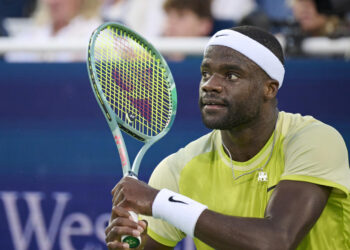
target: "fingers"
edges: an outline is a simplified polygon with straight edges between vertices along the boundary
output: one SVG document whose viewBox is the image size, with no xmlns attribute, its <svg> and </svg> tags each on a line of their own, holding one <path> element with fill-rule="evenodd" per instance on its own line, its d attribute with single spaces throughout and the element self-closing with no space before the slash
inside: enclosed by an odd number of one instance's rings
<svg viewBox="0 0 350 250">
<path fill-rule="evenodd" d="M 144 231 L 146 230 L 148 225 L 146 220 L 140 220 L 139 222 L 138 220 L 138 225 L 142 227 Z"/>
<path fill-rule="evenodd" d="M 108 226 L 105 231 L 105 234 L 109 233 L 109 231 L 113 225 L 122 226 L 120 225 L 128 226 L 132 227 L 137 228 L 137 223 L 133 221 L 133 219 L 128 211 L 128 210 L 125 209 L 121 207 L 114 206 L 112 209 L 112 213 L 109 225 Z"/>
<path fill-rule="evenodd" d="M 126 226 L 118 226 L 116 225 L 123 222 L 121 220 L 117 221 L 117 218 L 112 224 L 110 228 L 107 230 L 108 232 L 105 240 L 109 249 L 128 249 L 129 247 L 130 246 L 126 243 L 122 243 L 120 239 L 122 235 L 128 235 L 136 237 L 140 236 L 144 231 L 144 229 L 140 226 L 139 226 L 135 223 L 137 225 L 136 228 L 138 229 L 134 229 Z"/>
<path fill-rule="evenodd" d="M 107 246 L 109 250 L 127 249 L 129 249 L 129 244 L 123 242 L 117 241 L 119 240 L 109 241 L 106 239 Z M 147 224 L 145 221 L 139 221 L 139 227 L 143 228 L 142 229 L 142 231 L 140 231 L 140 234 L 142 234 L 141 238 L 143 243 L 145 242 L 145 236 Z M 123 233 L 121 234 L 124 235 L 130 235 L 132 234 Z M 124 230 L 122 228 L 120 232 L 124 232 Z M 136 235 L 131 235 L 137 237 L 138 234 L 134 234 Z"/>
<path fill-rule="evenodd" d="M 106 235 L 106 239 L 105 239 L 107 243 L 115 241 L 119 241 L 120 243 L 120 239 L 122 235 L 128 235 L 136 237 L 139 237 L 144 230 L 142 227 L 136 225 L 136 229 L 132 227 L 118 225 L 118 222 L 111 225 L 111 226 L 108 230 L 107 234 Z"/>
<path fill-rule="evenodd" d="M 114 242 L 108 242 L 107 245 L 108 249 L 111 250 L 127 249 L 129 249 L 129 244 L 116 241 L 112 241 Z"/>
<path fill-rule="evenodd" d="M 112 189 L 111 193 L 114 198 L 115 193 L 119 193 L 120 188 L 122 187 L 121 182 L 123 181 L 121 181 Z"/>
<path fill-rule="evenodd" d="M 112 209 L 112 213 L 116 215 L 118 217 L 122 217 L 129 218 L 130 216 L 130 214 L 127 209 L 121 207 L 115 206 L 113 206 Z"/>
<path fill-rule="evenodd" d="M 143 231 L 145 229 L 136 223 L 137 222 L 132 221 L 128 218 L 123 218 L 119 217 L 111 221 L 107 228 L 105 229 L 105 233 L 107 237 L 110 233 L 112 237 L 114 235 L 112 234 L 117 234 L 121 233 L 130 235 L 137 234 L 138 234 L 139 231 Z M 140 235 L 135 235 L 138 236 Z M 135 234 L 134 232 L 135 230 Z"/>
<path fill-rule="evenodd" d="M 121 187 L 122 187 L 125 182 L 134 181 L 135 181 L 135 179 L 131 177 L 127 177 L 129 176 L 122 178 L 118 184 L 112 189 L 111 194 L 114 195 L 117 191 L 118 193 Z"/>
<path fill-rule="evenodd" d="M 122 193 L 123 195 L 123 188 L 121 188 L 117 190 L 114 194 L 112 199 L 112 203 L 115 207 L 122 199 L 123 197 Z"/>
<path fill-rule="evenodd" d="M 112 204 L 115 206 L 122 201 L 124 197 L 123 196 L 123 191 L 128 182 L 133 181 L 135 181 L 136 180 L 130 177 L 125 177 L 112 189 L 111 193 L 113 197 L 112 200 Z"/>
<path fill-rule="evenodd" d="M 111 192 L 113 196 L 112 201 L 114 206 L 120 206 L 134 211 L 139 214 L 150 215 L 152 214 L 152 204 L 156 196 L 159 191 L 151 187 L 145 183 L 141 181 L 134 179 L 130 177 L 125 177 L 115 186 Z"/>
<path fill-rule="evenodd" d="M 129 212 L 125 208 L 119 207 L 115 205 L 113 205 L 111 213 L 111 219 L 110 219 L 111 221 L 116 218 L 119 217 L 123 217 L 128 218 L 130 216 Z"/>
<path fill-rule="evenodd" d="M 147 223 L 144 221 L 135 222 L 127 210 L 123 208 L 119 207 L 113 207 L 112 213 L 116 218 L 111 220 L 108 226 L 105 231 L 106 236 L 105 240 L 109 249 L 129 249 L 129 244 L 121 242 L 121 235 L 128 235 L 136 237 L 140 236 L 145 231 L 147 227 Z"/>
</svg>

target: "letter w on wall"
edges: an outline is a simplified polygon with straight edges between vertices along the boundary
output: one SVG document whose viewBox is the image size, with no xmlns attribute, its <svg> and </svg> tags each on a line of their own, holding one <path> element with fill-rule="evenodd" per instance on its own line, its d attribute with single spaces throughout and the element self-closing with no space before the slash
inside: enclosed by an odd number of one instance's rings
<svg viewBox="0 0 350 250">
<path fill-rule="evenodd" d="M 53 213 L 47 229 L 41 205 L 41 199 L 42 201 L 45 195 L 41 192 L 26 192 L 22 193 L 25 202 L 28 208 L 28 216 L 24 228 L 21 224 L 17 201 L 20 195 L 18 192 L 0 192 L 0 198 L 3 202 L 8 223 L 15 250 L 24 250 L 28 249 L 33 233 L 35 236 L 37 241 L 38 249 L 43 250 L 49 250 L 53 247 L 64 211 L 67 203 L 72 196 L 68 193 L 53 193 L 53 199 L 56 201 Z"/>
</svg>

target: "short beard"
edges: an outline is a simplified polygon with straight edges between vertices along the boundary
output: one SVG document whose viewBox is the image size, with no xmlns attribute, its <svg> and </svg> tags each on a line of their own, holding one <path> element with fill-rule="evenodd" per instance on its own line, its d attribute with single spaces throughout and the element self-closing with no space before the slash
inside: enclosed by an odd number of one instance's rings
<svg viewBox="0 0 350 250">
<path fill-rule="evenodd" d="M 202 111 L 201 114 L 202 120 L 205 126 L 210 129 L 225 130 L 229 130 L 233 128 L 237 128 L 241 126 L 249 123 L 254 120 L 259 116 L 260 112 L 260 109 L 257 105 L 255 109 L 246 110 L 248 109 L 241 107 L 235 110 L 237 111 L 229 110 L 228 114 L 221 118 L 221 119 L 212 120 L 208 119 L 208 121 Z"/>
</svg>

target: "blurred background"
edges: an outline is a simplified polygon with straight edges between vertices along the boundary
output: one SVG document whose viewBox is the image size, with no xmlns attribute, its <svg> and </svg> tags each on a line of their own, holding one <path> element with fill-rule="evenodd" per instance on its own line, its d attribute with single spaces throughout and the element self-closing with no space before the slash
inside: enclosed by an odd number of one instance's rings
<svg viewBox="0 0 350 250">
<path fill-rule="evenodd" d="M 200 76 L 199 67 L 204 47 L 210 36 L 218 30 L 239 25 L 255 25 L 274 33 L 283 46 L 286 57 L 286 74 L 283 86 L 278 95 L 279 109 L 313 116 L 335 127 L 342 135 L 349 149 L 350 143 L 350 24 L 350 0 L 126 0 L 0 0 L 0 223 L 0 249 L 38 249 L 42 250 L 61 249 L 67 250 L 74 249 L 93 250 L 106 249 L 104 242 L 104 229 L 109 218 L 111 199 L 110 191 L 121 177 L 120 161 L 113 138 L 91 90 L 86 67 L 86 52 L 89 38 L 93 30 L 104 22 L 113 21 L 124 23 L 151 41 L 166 58 L 174 76 L 178 93 L 178 113 L 171 131 L 147 152 L 140 168 L 140 179 L 147 181 L 153 169 L 159 161 L 208 131 L 202 124 L 197 106 Z M 130 159 L 134 158 L 141 144 L 125 136 Z M 191 239 L 185 239 L 176 249 L 194 250 Z"/>
</svg>

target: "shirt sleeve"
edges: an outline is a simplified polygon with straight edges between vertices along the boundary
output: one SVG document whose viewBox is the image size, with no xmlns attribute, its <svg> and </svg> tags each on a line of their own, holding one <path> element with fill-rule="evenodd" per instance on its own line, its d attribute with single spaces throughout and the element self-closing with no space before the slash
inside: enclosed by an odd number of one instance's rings
<svg viewBox="0 0 350 250">
<path fill-rule="evenodd" d="M 179 185 L 178 187 L 179 173 L 176 158 L 176 154 L 173 154 L 162 161 L 156 168 L 152 174 L 149 183 L 149 185 L 157 189 L 161 189 L 166 188 L 175 192 L 179 193 Z M 170 224 L 160 219 L 156 219 L 150 216 L 142 216 L 142 219 L 145 219 L 148 223 L 148 234 L 151 238 L 160 243 L 167 246 L 173 247 L 186 236 L 184 233 Z"/>
<path fill-rule="evenodd" d="M 335 192 L 343 193 L 347 196 L 349 195 L 350 185 L 350 172 L 348 158 L 348 154 L 344 140 L 338 132 L 332 127 L 320 122 L 315 122 L 299 130 L 287 139 L 286 137 L 285 146 L 285 168 L 281 180 L 292 180 L 309 182 L 321 185 L 333 187 Z"/>
</svg>

